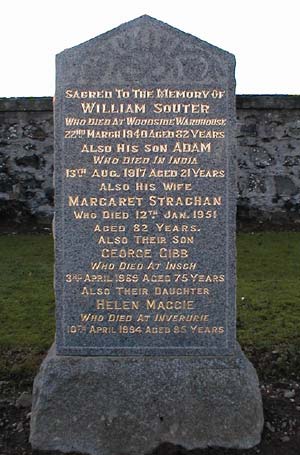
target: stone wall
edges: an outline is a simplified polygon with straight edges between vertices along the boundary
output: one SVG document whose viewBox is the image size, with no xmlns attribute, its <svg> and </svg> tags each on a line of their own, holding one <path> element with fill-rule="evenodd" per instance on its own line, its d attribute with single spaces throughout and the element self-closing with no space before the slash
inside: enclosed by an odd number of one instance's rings
<svg viewBox="0 0 300 455">
<path fill-rule="evenodd" d="M 286 96 L 282 95 L 262 96 L 247 95 L 245 96 L 237 96 L 237 107 L 238 129 L 237 134 L 238 148 L 237 152 L 238 164 L 238 189 L 239 193 L 238 206 L 238 215 L 239 221 L 251 221 L 255 222 L 297 226 L 300 222 L 300 96 Z"/>
<path fill-rule="evenodd" d="M 237 97 L 237 114 L 238 122 L 237 135 L 238 147 L 237 151 L 238 169 L 238 218 L 241 223 L 295 225 L 300 224 L 300 96 L 273 95 L 269 96 L 243 95 Z M 2 223 L 32 223 L 40 225 L 50 225 L 53 209 L 53 135 L 52 98 L 0 98 L 0 215 Z"/>
<path fill-rule="evenodd" d="M 3 223 L 13 222 L 22 223 L 29 222 L 50 224 L 53 211 L 53 127 L 52 98 L 13 98 L 7 99 L 1 98 L 0 103 L 0 216 Z"/>
</svg>

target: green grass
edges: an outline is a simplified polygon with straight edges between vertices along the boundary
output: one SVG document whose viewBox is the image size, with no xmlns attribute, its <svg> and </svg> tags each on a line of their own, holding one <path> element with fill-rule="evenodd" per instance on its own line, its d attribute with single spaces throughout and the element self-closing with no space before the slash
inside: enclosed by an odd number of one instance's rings
<svg viewBox="0 0 300 455">
<path fill-rule="evenodd" d="M 254 345 L 258 348 L 272 349 L 275 345 L 300 343 L 300 232 L 295 232 L 266 232 L 253 234 L 239 234 L 237 244 L 237 267 L 238 281 L 237 296 L 238 318 L 238 336 L 242 345 Z"/>
<path fill-rule="evenodd" d="M 54 336 L 54 312 L 53 273 L 53 245 L 52 238 L 48 235 L 15 235 L 13 236 L 1 236 L 0 241 L 1 260 L 0 265 L 0 279 L 1 297 L 0 316 L 2 323 L 0 327 L 0 345 L 4 347 L 35 347 L 39 349 L 46 349 Z"/>
<path fill-rule="evenodd" d="M 237 323 L 239 340 L 244 348 L 269 351 L 280 349 L 290 352 L 300 352 L 300 232 L 265 232 L 252 234 L 239 234 L 237 240 L 238 255 L 237 259 L 238 281 L 237 297 L 238 317 Z M 0 237 L 1 260 L 0 265 L 0 286 L 1 290 L 0 303 L 0 354 L 3 354 L 0 363 L 0 372 L 18 373 L 35 372 L 40 361 L 42 353 L 50 346 L 54 339 L 55 323 L 54 316 L 55 310 L 53 288 L 53 243 L 50 235 L 10 235 Z"/>
</svg>

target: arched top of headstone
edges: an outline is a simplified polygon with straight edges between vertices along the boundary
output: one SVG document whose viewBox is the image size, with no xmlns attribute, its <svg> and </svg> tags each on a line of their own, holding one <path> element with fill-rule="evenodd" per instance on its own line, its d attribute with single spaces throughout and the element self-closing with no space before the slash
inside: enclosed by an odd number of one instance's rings
<svg viewBox="0 0 300 455">
<path fill-rule="evenodd" d="M 57 56 L 57 72 L 60 82 L 79 84 L 95 80 L 104 84 L 109 83 L 170 83 L 199 83 L 203 84 L 224 83 L 230 79 L 234 73 L 235 59 L 233 55 L 193 36 L 183 32 L 149 16 L 144 15 L 79 45 L 64 51 Z"/>
</svg>

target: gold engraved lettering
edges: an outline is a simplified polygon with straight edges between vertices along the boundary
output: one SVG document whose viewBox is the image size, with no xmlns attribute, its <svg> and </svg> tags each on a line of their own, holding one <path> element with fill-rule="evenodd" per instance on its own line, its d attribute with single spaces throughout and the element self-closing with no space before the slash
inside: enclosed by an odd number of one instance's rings
<svg viewBox="0 0 300 455">
<path fill-rule="evenodd" d="M 180 169 L 180 177 L 189 177 L 187 178 L 194 177 L 217 178 L 224 177 L 225 175 L 225 170 L 223 169 L 211 169 L 191 168 L 183 168 L 185 169 Z"/>
<path fill-rule="evenodd" d="M 137 322 L 148 322 L 150 318 L 150 315 L 140 314 L 137 318 Z"/>
<path fill-rule="evenodd" d="M 108 192 L 112 191 L 114 192 L 125 191 L 129 191 L 130 189 L 130 187 L 128 183 L 119 184 L 105 183 L 101 183 L 98 188 L 100 192 L 101 191 Z"/>
<path fill-rule="evenodd" d="M 171 87 L 122 87 L 107 89 L 70 88 L 64 91 L 66 100 L 65 137 L 68 148 L 64 173 L 65 197 L 69 208 L 66 212 L 73 224 L 87 232 L 89 228 L 93 243 L 90 247 L 94 256 L 86 263 L 92 273 L 84 273 L 84 262 L 78 272 L 71 271 L 65 275 L 65 285 L 76 297 L 81 306 L 78 316 L 79 325 L 66 326 L 67 333 L 73 336 L 83 333 L 108 338 L 106 346 L 116 346 L 108 337 L 125 338 L 121 345 L 126 347 L 128 335 L 148 334 L 160 338 L 160 334 L 177 337 L 185 343 L 188 334 L 192 341 L 210 336 L 214 338 L 225 333 L 225 321 L 220 323 L 225 313 L 225 306 L 221 307 L 216 290 L 225 287 L 224 262 L 216 262 L 216 269 L 208 272 L 204 240 L 208 231 L 217 229 L 219 219 L 224 221 L 226 204 L 223 180 L 226 176 L 226 156 L 223 152 L 227 135 L 227 119 L 221 115 L 225 109 L 227 92 L 220 87 L 216 87 L 178 88 Z M 211 315 L 206 313 L 208 307 L 215 309 Z M 198 247 L 201 255 L 194 254 Z"/>
<path fill-rule="evenodd" d="M 148 270 L 158 270 L 160 268 L 161 264 L 159 263 L 155 263 L 152 261 L 148 264 L 147 269 Z"/>
<path fill-rule="evenodd" d="M 142 278 L 142 282 L 149 283 L 170 283 L 172 278 L 171 275 L 157 274 L 151 274 L 153 275 L 148 274 L 144 274 Z"/>
<path fill-rule="evenodd" d="M 120 176 L 116 170 L 112 169 L 94 169 L 91 174 L 91 178 L 102 178 L 106 177 L 115 178 L 121 177 Z M 96 156 L 95 158 L 94 156 L 94 162 L 95 160 Z M 98 163 L 97 163 L 95 164 L 100 164 Z"/>
<path fill-rule="evenodd" d="M 135 153 L 139 151 L 139 145 L 119 143 L 120 144 L 117 144 L 116 152 L 120 153 L 124 153 L 124 152 L 128 153 L 130 152 Z"/>
<path fill-rule="evenodd" d="M 119 295 L 124 296 L 132 295 L 133 296 L 148 295 L 149 291 L 147 288 L 130 288 L 118 287 L 117 285 L 116 289 Z"/>
<path fill-rule="evenodd" d="M 97 214 L 94 212 L 76 211 L 74 211 L 73 214 L 75 219 L 95 219 L 97 218 Z"/>
<path fill-rule="evenodd" d="M 196 225 L 191 224 L 183 224 L 179 225 L 175 224 L 175 225 L 163 223 L 155 223 L 155 225 L 159 232 L 166 232 L 172 233 L 176 232 L 177 233 L 182 232 L 186 233 L 191 232 L 198 232 L 202 229 Z"/>
<path fill-rule="evenodd" d="M 98 240 L 97 243 L 97 244 L 101 245 L 104 244 L 106 245 L 123 244 L 123 245 L 128 243 L 128 238 L 124 236 L 108 237 L 101 235 Z"/>
<path fill-rule="evenodd" d="M 177 117 L 173 120 L 175 120 L 174 124 L 177 126 L 226 126 L 227 123 L 227 119 L 223 118 L 195 118 L 181 117 Z"/>
<path fill-rule="evenodd" d="M 203 334 L 223 334 L 225 330 L 224 327 L 215 327 L 197 326 L 191 326 L 190 328 L 192 333 Z"/>
<path fill-rule="evenodd" d="M 90 99 L 97 98 L 112 98 L 113 94 L 113 92 L 109 90 L 99 90 L 95 91 L 87 90 L 86 91 L 72 90 L 69 89 L 65 91 L 65 97 L 68 98 L 75 98 L 79 99 L 92 98 Z"/>
<path fill-rule="evenodd" d="M 181 152 L 185 153 L 196 152 L 211 152 L 211 143 L 201 143 L 203 142 L 197 143 L 188 143 L 176 142 L 176 143 L 172 151 L 173 152 Z"/>
<path fill-rule="evenodd" d="M 67 168 L 65 171 L 66 173 L 66 177 L 69 178 L 77 178 L 75 177 L 81 178 L 85 176 L 87 172 L 86 173 L 86 168 L 72 169 Z"/>
<path fill-rule="evenodd" d="M 125 301 L 119 302 L 121 301 L 105 300 L 97 300 L 96 303 L 96 309 L 99 310 L 113 310 L 118 311 L 122 310 L 129 311 L 134 310 L 138 310 L 139 308 L 140 303 L 136 301 Z"/>
<path fill-rule="evenodd" d="M 161 236 L 150 236 L 134 235 L 133 238 L 136 244 L 166 244 L 167 242 L 165 237 Z"/>
<path fill-rule="evenodd" d="M 139 326 L 126 326 L 120 325 L 118 328 L 118 332 L 121 333 L 126 334 L 130 333 L 131 334 L 141 334 L 143 332 L 141 327 Z"/>
<path fill-rule="evenodd" d="M 125 226 L 123 225 L 104 225 L 96 224 L 94 228 L 94 232 L 113 232 L 111 233 L 125 232 Z"/>
<path fill-rule="evenodd" d="M 108 156 L 102 156 L 104 155 L 96 156 L 94 154 L 93 159 L 93 163 L 96 165 L 100 164 L 105 165 L 115 165 L 119 163 L 119 159 L 118 157 Z"/>
<path fill-rule="evenodd" d="M 143 270 L 144 266 L 144 264 L 143 263 L 139 263 L 133 262 L 135 263 L 120 262 L 119 266 L 119 270 Z"/>
<path fill-rule="evenodd" d="M 145 165 L 150 163 L 150 159 L 152 158 L 146 157 L 135 157 L 137 156 L 132 157 L 126 156 L 122 156 L 122 164 L 125 165 Z"/>
<path fill-rule="evenodd" d="M 127 219 L 129 218 L 129 214 L 128 212 L 120 211 L 113 212 L 109 211 L 102 211 L 102 218 L 105 219 L 122 220 Z"/>
<path fill-rule="evenodd" d="M 168 164 L 181 165 L 185 165 L 189 166 L 191 165 L 195 165 L 199 164 L 198 159 L 198 157 L 193 156 L 195 157 L 170 156 L 168 159 Z"/>
<path fill-rule="evenodd" d="M 209 295 L 209 289 L 207 288 L 195 288 L 191 287 L 183 288 L 174 288 L 176 287 L 171 288 L 167 288 L 155 287 L 154 290 L 154 295 L 164 295 L 162 296 L 168 295 L 166 296 L 173 295 Z"/>
<path fill-rule="evenodd" d="M 143 249 L 139 248 L 135 249 L 131 248 L 117 250 L 119 249 L 106 249 L 106 248 L 102 250 L 101 256 L 104 258 L 151 258 L 152 256 L 152 250 L 150 249 Z"/>
<path fill-rule="evenodd" d="M 116 329 L 112 326 L 108 327 L 104 326 L 97 326 L 91 325 L 89 330 L 89 334 L 103 334 L 101 335 L 115 334 L 117 333 Z"/>
<path fill-rule="evenodd" d="M 193 301 L 189 300 L 177 301 L 179 300 L 173 301 L 157 301 L 154 299 L 151 300 L 147 299 L 146 302 L 146 308 L 149 310 L 193 310 L 194 308 Z"/>
<path fill-rule="evenodd" d="M 91 266 L 92 270 L 114 270 L 115 266 L 115 264 L 111 263 L 104 263 L 100 261 L 96 262 L 91 261 L 90 268 Z"/>
<path fill-rule="evenodd" d="M 129 206 L 127 207 L 142 206 L 143 197 L 132 196 L 124 197 L 80 197 L 77 195 L 73 196 L 68 196 L 68 204 L 71 208 L 71 206 L 90 206 L 96 207 L 98 206 L 103 207 L 105 206 L 112 207 Z"/>
<path fill-rule="evenodd" d="M 161 169 L 150 169 L 148 176 L 149 177 L 165 177 L 163 178 L 170 177 L 177 177 L 178 175 L 178 171 L 174 169 L 169 170 Z"/>
<path fill-rule="evenodd" d="M 153 183 L 148 183 L 136 182 L 135 187 L 136 190 L 139 191 L 155 191 L 156 189 L 156 185 Z"/>
<path fill-rule="evenodd" d="M 93 144 L 83 144 L 81 148 L 81 152 L 84 153 L 108 153 L 112 152 L 112 146 L 110 145 L 106 145 L 100 144 L 96 146 Z"/>
<path fill-rule="evenodd" d="M 165 268 L 167 270 L 196 270 L 197 264 L 196 262 L 192 263 L 173 262 L 171 262 L 167 261 Z"/>
<path fill-rule="evenodd" d="M 158 326 L 160 327 L 151 326 L 147 326 L 145 330 L 145 333 L 148 334 L 166 334 L 171 333 L 171 329 L 168 327 L 164 327 Z"/>
<path fill-rule="evenodd" d="M 82 292 L 81 290 L 81 295 L 85 296 L 98 295 L 110 295 L 110 289 L 108 288 L 97 288 L 83 287 Z"/>
<path fill-rule="evenodd" d="M 103 322 L 104 320 L 104 316 L 100 314 L 101 315 L 97 314 L 87 313 L 82 313 L 80 316 L 80 320 L 83 322 Z"/>
<path fill-rule="evenodd" d="M 121 132 L 120 130 L 112 131 L 100 130 L 100 131 L 93 129 L 87 129 L 85 133 L 85 134 L 87 138 L 96 139 L 104 139 L 121 138 Z"/>
<path fill-rule="evenodd" d="M 136 98 L 152 98 L 156 95 L 153 94 L 155 93 L 154 90 L 138 89 L 132 89 L 133 96 Z"/>
<path fill-rule="evenodd" d="M 208 113 L 209 111 L 209 105 L 207 104 L 193 104 L 195 103 L 188 104 L 180 103 L 174 104 L 170 104 L 154 103 L 153 110 L 154 113 L 175 113 L 177 114 L 182 113 L 186 114 L 188 113 L 193 114 Z"/>
<path fill-rule="evenodd" d="M 225 133 L 224 131 L 204 130 L 191 130 L 191 136 L 192 138 L 196 138 L 203 139 L 203 138 L 208 139 L 212 138 L 213 139 L 221 139 L 225 138 Z M 196 142 L 195 147 L 197 144 Z"/>
<path fill-rule="evenodd" d="M 162 182 L 163 188 L 166 191 L 188 191 L 192 190 L 192 184 L 190 183 L 185 183 L 167 182 Z"/>
<path fill-rule="evenodd" d="M 158 144 L 160 145 L 154 144 L 145 144 L 144 147 L 144 151 L 147 152 L 156 152 L 154 153 L 161 152 L 167 152 L 168 150 L 168 145 L 166 144 Z"/>
<path fill-rule="evenodd" d="M 108 317 L 108 321 L 111 322 L 131 322 L 133 318 L 132 315 L 121 315 L 109 314 Z"/>
<path fill-rule="evenodd" d="M 175 235 L 177 236 L 173 236 L 171 240 L 173 244 L 193 244 L 194 242 L 194 236 L 181 236 Z"/>
<path fill-rule="evenodd" d="M 217 98 L 222 99 L 226 93 L 225 90 L 216 89 L 212 90 L 180 90 L 168 89 L 170 88 L 165 89 L 157 88 L 156 91 L 156 98 L 186 98 L 191 99 L 193 98 L 198 99 Z"/>
<path fill-rule="evenodd" d="M 139 280 L 139 276 L 136 274 L 132 274 L 126 273 L 128 274 L 119 274 L 115 276 L 115 280 L 116 282 L 125 283 L 137 283 Z"/>
<path fill-rule="evenodd" d="M 94 102 L 90 103 L 85 102 L 81 103 L 82 110 L 84 114 L 99 113 L 103 114 L 132 113 L 146 113 L 146 105 L 137 103 L 133 104 L 129 103 L 127 104 L 119 103 L 121 104 L 113 103 L 98 103 Z"/>
<path fill-rule="evenodd" d="M 175 274 L 174 275 L 174 281 L 177 282 L 191 282 L 195 284 L 198 283 L 224 283 L 225 281 L 225 275 L 222 274 L 218 275 L 217 274 L 213 275 L 206 275 L 197 273 L 183 274 L 177 273 Z"/>
<path fill-rule="evenodd" d="M 212 206 L 218 206 L 222 205 L 222 196 L 213 197 L 205 196 L 188 196 L 184 197 L 162 196 L 156 196 L 152 195 L 154 196 L 149 196 L 149 205 L 152 206 Z"/>
<path fill-rule="evenodd" d="M 159 251 L 159 257 L 162 258 L 166 259 L 179 258 L 187 258 L 189 255 L 189 251 L 186 249 L 173 249 L 161 248 Z"/>
<path fill-rule="evenodd" d="M 156 313 L 154 317 L 154 321 L 157 322 L 207 322 L 209 317 L 209 315 L 205 314 L 188 314 L 190 315 L 182 314 L 176 314 L 160 313 Z"/>
</svg>

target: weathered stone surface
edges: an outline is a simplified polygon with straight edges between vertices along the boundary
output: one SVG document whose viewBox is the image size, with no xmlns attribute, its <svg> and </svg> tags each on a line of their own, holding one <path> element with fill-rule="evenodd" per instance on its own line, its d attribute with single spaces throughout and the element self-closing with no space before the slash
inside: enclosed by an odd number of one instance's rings
<svg viewBox="0 0 300 455">
<path fill-rule="evenodd" d="M 258 223 L 270 222 L 276 224 L 293 223 L 299 223 L 300 185 L 300 175 L 297 169 L 300 146 L 298 135 L 300 123 L 297 119 L 299 115 L 299 97 L 269 96 L 244 96 L 237 98 L 237 108 L 238 128 L 237 132 L 238 150 L 237 158 L 238 164 L 238 187 L 239 191 L 238 204 L 238 220 L 243 221 L 250 221 L 256 218 Z"/>
<path fill-rule="evenodd" d="M 46 194 L 46 189 L 53 186 L 53 123 L 50 99 L 22 98 L 13 99 L 1 99 L 0 104 L 0 190 L 3 194 L 0 198 L 0 216 L 7 222 L 16 222 L 24 225 L 26 221 L 32 220 L 37 223 L 46 224 L 50 222 L 53 214 L 53 199 Z"/>
<path fill-rule="evenodd" d="M 57 55 L 56 66 L 55 131 L 55 235 L 56 267 L 55 279 L 57 312 L 56 339 L 57 352 L 62 355 L 230 355 L 235 349 L 235 224 L 236 202 L 235 141 L 235 57 L 229 53 L 148 16 L 144 16 Z M 105 271 L 108 281 L 84 283 L 83 276 L 95 274 L 95 266 L 99 266 L 97 274 Z M 181 281 L 177 271 L 187 267 L 187 281 Z M 122 230 L 105 233 L 102 227 L 104 223 Z M 110 282 L 108 294 L 97 294 L 96 287 L 104 287 Z M 94 161 L 103 157 L 113 162 Z M 78 170 L 78 175 L 70 175 L 73 169 Z M 117 319 L 125 314 L 129 319 Z M 192 272 L 197 275 L 193 284 Z M 92 210 L 95 218 L 88 217 Z M 144 225 L 147 232 L 139 231 Z"/>
<path fill-rule="evenodd" d="M 31 443 L 34 448 L 46 450 L 75 451 L 96 455 L 106 455 L 126 453 L 141 455 L 164 442 L 179 444 L 189 449 L 211 446 L 250 448 L 259 442 L 263 424 L 262 407 L 257 377 L 254 369 L 239 349 L 234 357 L 226 359 L 212 360 L 199 357 L 128 357 L 122 358 L 102 357 L 56 356 L 54 345 L 43 363 L 39 375 L 35 378 L 31 424 Z"/>
<path fill-rule="evenodd" d="M 31 394 L 27 392 L 23 392 L 18 398 L 16 401 L 16 407 L 30 407 L 32 404 L 32 396 Z"/>
<path fill-rule="evenodd" d="M 235 334 L 235 214 L 236 210 L 234 56 L 149 17 L 142 17 L 81 45 L 63 52 L 57 58 L 57 85 L 55 107 L 55 224 L 57 331 L 56 344 L 49 353 L 35 382 L 31 423 L 31 442 L 34 448 L 111 455 L 118 453 L 142 454 L 165 441 L 190 448 L 213 446 L 249 448 L 259 442 L 263 421 L 261 398 L 256 373 L 239 348 Z M 44 136 L 38 128 L 28 129 L 26 135 L 44 141 Z M 174 154 L 188 154 L 192 164 L 180 158 L 174 165 Z M 170 232 L 188 232 L 190 228 L 194 235 L 174 238 Z M 111 154 L 107 162 L 95 158 L 94 152 Z M 256 128 L 251 123 L 247 131 L 255 140 Z M 265 185 L 250 175 L 252 187 Z M 175 270 L 189 270 L 185 275 L 177 274 Z M 164 225 L 168 226 L 162 234 L 159 224 Z M 123 275 L 123 269 L 136 272 Z M 132 112 L 138 122 L 132 124 Z M 157 152 L 165 155 L 157 160 Z M 138 167 L 142 159 L 144 168 Z"/>
</svg>

